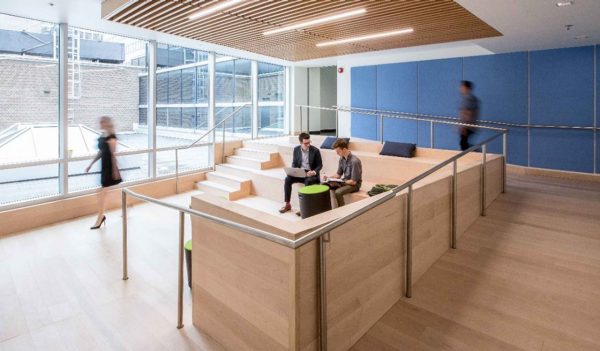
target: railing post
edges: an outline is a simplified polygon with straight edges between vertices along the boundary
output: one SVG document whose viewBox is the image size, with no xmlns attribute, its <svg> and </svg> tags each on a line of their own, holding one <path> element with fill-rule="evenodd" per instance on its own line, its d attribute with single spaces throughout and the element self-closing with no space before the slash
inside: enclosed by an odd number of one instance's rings
<svg viewBox="0 0 600 351">
<path fill-rule="evenodd" d="M 482 145 L 482 166 L 481 187 L 481 216 L 485 216 L 486 214 L 486 164 L 487 144 L 483 144 L 485 145 Z"/>
<path fill-rule="evenodd" d="M 178 309 L 178 321 L 177 328 L 179 329 L 183 328 L 183 279 L 184 251 L 184 242 L 185 220 L 185 213 L 181 211 L 179 213 L 179 238 L 178 253 L 179 251 L 178 260 L 178 301 L 177 305 Z"/>
<path fill-rule="evenodd" d="M 432 120 L 430 122 L 430 148 L 434 148 L 434 124 Z"/>
<path fill-rule="evenodd" d="M 178 183 L 179 185 L 179 171 L 178 154 L 178 150 L 176 147 L 175 152 L 175 190 L 176 194 L 179 194 Z"/>
<path fill-rule="evenodd" d="M 507 132 L 503 132 L 503 154 L 502 175 L 502 193 L 506 193 L 506 174 L 507 154 Z"/>
<path fill-rule="evenodd" d="M 221 163 L 225 163 L 225 124 L 227 123 L 223 123 L 222 126 L 222 158 Z"/>
<path fill-rule="evenodd" d="M 299 110 L 300 124 L 300 133 L 304 132 L 303 131 L 303 119 L 302 110 L 302 106 L 299 106 Z"/>
<path fill-rule="evenodd" d="M 406 249 L 406 273 L 405 271 L 406 279 L 406 297 L 411 299 L 412 293 L 412 222 L 411 218 L 412 210 L 412 198 L 413 186 L 412 184 L 408 186 L 407 200 L 405 208 L 405 215 Z"/>
<path fill-rule="evenodd" d="M 123 275 L 122 280 L 128 280 L 127 245 L 127 195 L 125 191 L 122 191 L 122 238 L 123 260 Z"/>
<path fill-rule="evenodd" d="M 325 244 L 326 242 L 324 236 L 330 234 L 328 233 L 319 236 L 319 262 L 318 266 L 319 282 L 319 322 L 319 329 L 320 351 L 327 351 L 327 300 L 326 277 L 326 249 Z"/>
<path fill-rule="evenodd" d="M 451 204 L 451 248 L 456 250 L 456 244 L 457 222 L 457 193 L 458 189 L 457 182 L 457 160 L 454 160 L 453 163 L 452 189 Z"/>
<path fill-rule="evenodd" d="M 339 135 L 339 111 L 338 107 L 336 107 L 335 116 L 335 129 L 336 127 L 335 135 L 337 139 Z"/>
<path fill-rule="evenodd" d="M 380 114 L 379 113 L 380 127 L 380 140 L 382 144 L 384 141 L 384 119 L 382 115 Z"/>
</svg>

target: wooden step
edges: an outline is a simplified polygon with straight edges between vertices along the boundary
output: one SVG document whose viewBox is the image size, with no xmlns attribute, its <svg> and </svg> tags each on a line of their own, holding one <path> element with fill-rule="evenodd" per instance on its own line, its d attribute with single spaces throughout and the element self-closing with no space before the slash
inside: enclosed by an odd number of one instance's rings
<svg viewBox="0 0 600 351">
<path fill-rule="evenodd" d="M 268 169 L 277 166 L 278 162 L 257 160 L 258 159 L 247 157 L 234 155 L 232 156 L 227 156 L 227 163 L 231 164 L 238 165 L 254 169 L 262 170 L 263 169 Z"/>
<path fill-rule="evenodd" d="M 244 157 L 257 159 L 263 161 L 275 161 L 279 153 L 257 149 L 249 148 L 243 147 L 245 148 L 239 148 L 235 149 L 235 155 Z"/>
<path fill-rule="evenodd" d="M 248 195 L 242 191 L 222 184 L 211 181 L 201 181 L 196 184 L 197 189 L 214 196 L 222 197 L 228 200 L 234 200 L 242 198 Z"/>
<path fill-rule="evenodd" d="M 256 169 L 246 167 L 238 165 L 225 163 L 226 164 L 218 164 L 215 168 L 217 172 L 226 174 L 231 175 L 242 178 L 251 178 Z"/>
<path fill-rule="evenodd" d="M 257 150 L 261 150 L 269 152 L 278 152 L 278 147 L 280 147 L 276 144 L 258 140 L 244 140 L 243 143 L 243 147 Z"/>
<path fill-rule="evenodd" d="M 213 172 L 207 173 L 207 180 L 228 186 L 232 188 L 240 190 L 250 195 L 251 187 L 252 183 L 250 179 L 246 178 L 239 177 L 237 176 L 217 171 Z"/>
</svg>

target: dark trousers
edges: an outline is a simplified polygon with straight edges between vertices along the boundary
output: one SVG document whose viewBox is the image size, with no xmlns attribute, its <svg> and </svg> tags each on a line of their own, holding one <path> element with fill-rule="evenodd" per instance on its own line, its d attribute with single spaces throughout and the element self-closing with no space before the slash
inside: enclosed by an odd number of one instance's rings
<svg viewBox="0 0 600 351">
<path fill-rule="evenodd" d="M 286 203 L 290 202 L 291 198 L 292 185 L 295 183 L 303 183 L 306 185 L 311 185 L 320 183 L 319 178 L 318 176 L 314 176 L 303 178 L 294 177 L 286 176 L 285 181 L 284 189 L 285 197 L 285 201 Z"/>
<path fill-rule="evenodd" d="M 472 129 L 467 128 L 463 127 L 461 130 L 460 135 L 460 147 L 462 151 L 466 150 L 472 146 L 469 142 L 469 139 L 471 135 L 475 133 Z"/>
</svg>

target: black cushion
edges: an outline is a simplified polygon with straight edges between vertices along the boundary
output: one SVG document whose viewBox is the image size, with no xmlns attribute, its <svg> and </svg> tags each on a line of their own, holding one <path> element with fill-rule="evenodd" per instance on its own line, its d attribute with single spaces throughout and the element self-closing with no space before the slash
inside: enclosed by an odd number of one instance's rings
<svg viewBox="0 0 600 351">
<path fill-rule="evenodd" d="M 324 140 L 320 147 L 322 149 L 333 149 L 333 145 L 338 138 L 330 136 Z M 341 138 L 339 139 L 344 139 L 348 144 L 351 138 Z"/>
<path fill-rule="evenodd" d="M 416 144 L 395 142 L 389 141 L 385 141 L 383 148 L 379 154 L 381 155 L 385 155 L 402 157 L 411 158 L 414 156 L 416 149 Z"/>
</svg>

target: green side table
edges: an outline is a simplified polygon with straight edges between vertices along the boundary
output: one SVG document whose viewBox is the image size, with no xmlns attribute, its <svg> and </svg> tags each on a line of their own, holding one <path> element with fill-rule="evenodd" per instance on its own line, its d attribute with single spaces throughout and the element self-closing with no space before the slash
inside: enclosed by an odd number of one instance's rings
<svg viewBox="0 0 600 351">
<path fill-rule="evenodd" d="M 185 244 L 184 246 L 185 252 L 185 256 L 187 272 L 188 281 L 188 285 L 191 290 L 192 284 L 191 286 L 192 278 L 192 264 L 191 260 L 192 248 L 192 240 L 188 240 Z"/>
<path fill-rule="evenodd" d="M 332 209 L 330 194 L 329 192 L 330 188 L 326 185 L 319 184 L 317 185 L 311 185 L 300 188 L 298 192 L 301 215 L 303 219 L 313 216 L 320 213 L 328 211 Z"/>
</svg>

